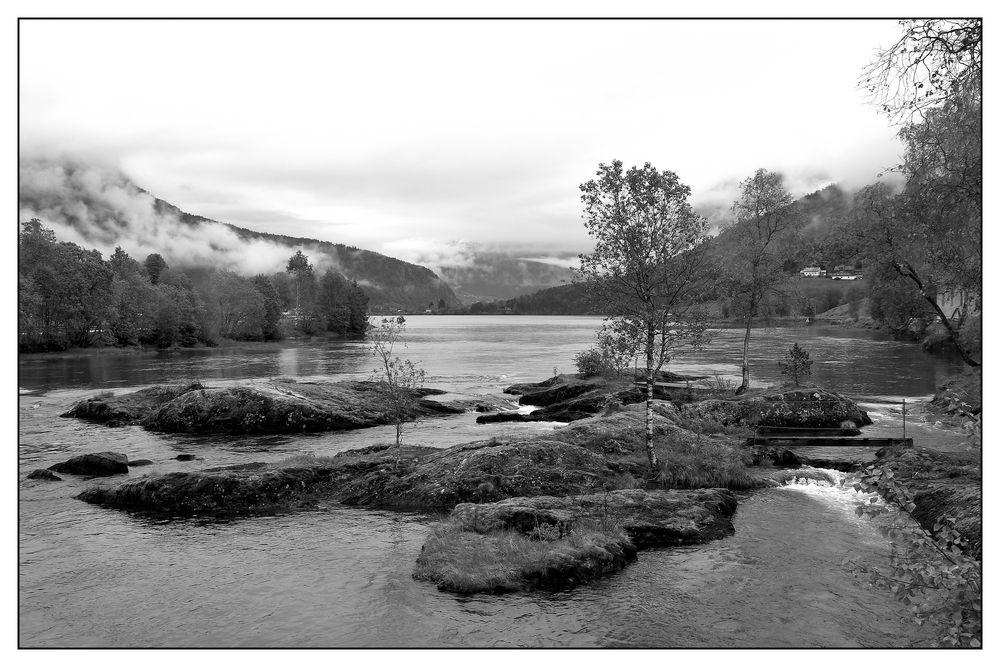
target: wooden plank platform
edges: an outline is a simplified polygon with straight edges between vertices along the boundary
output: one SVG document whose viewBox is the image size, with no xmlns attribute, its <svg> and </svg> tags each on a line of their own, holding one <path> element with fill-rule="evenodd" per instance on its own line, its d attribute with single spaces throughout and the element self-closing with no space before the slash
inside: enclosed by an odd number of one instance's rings
<svg viewBox="0 0 1000 667">
<path fill-rule="evenodd" d="M 654 387 L 669 389 L 681 389 L 695 391 L 713 391 L 709 388 L 705 387 L 691 386 L 687 383 L 681 382 L 654 382 Z M 643 381 L 634 381 L 634 386 L 638 388 L 645 388 L 647 384 Z"/>
<path fill-rule="evenodd" d="M 814 447 L 818 446 L 841 447 L 877 447 L 898 446 L 913 447 L 913 438 L 870 438 L 848 437 L 813 437 L 779 436 L 759 436 L 757 437 L 747 437 L 746 445 L 760 445 L 767 446 L 780 444 L 784 446 L 807 446 Z"/>
</svg>

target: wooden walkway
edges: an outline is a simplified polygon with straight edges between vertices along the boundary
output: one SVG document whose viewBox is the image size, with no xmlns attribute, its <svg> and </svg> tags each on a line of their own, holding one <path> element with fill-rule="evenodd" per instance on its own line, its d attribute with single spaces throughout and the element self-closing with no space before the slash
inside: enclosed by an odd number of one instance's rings
<svg viewBox="0 0 1000 667">
<path fill-rule="evenodd" d="M 784 446 L 837 447 L 879 447 L 896 446 L 913 447 L 913 438 L 868 438 L 844 436 L 840 437 L 833 436 L 829 437 L 817 436 L 779 436 L 769 435 L 765 436 L 747 437 L 746 445 L 760 445 L 767 446 L 780 444 Z"/>
</svg>

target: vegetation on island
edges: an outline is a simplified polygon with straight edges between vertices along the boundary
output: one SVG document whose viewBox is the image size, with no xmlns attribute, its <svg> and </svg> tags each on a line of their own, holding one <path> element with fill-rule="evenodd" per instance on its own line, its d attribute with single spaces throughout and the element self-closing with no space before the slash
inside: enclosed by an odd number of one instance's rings
<svg viewBox="0 0 1000 667">
<path fill-rule="evenodd" d="M 290 259 L 287 272 L 247 277 L 228 270 L 204 269 L 185 271 L 169 267 L 163 257 L 153 252 L 140 263 L 119 247 L 106 261 L 99 252 L 58 240 L 37 218 L 23 223 L 18 239 L 18 348 L 23 351 L 54 351 L 74 347 L 147 345 L 157 347 L 215 345 L 222 340 L 249 341 L 276 340 L 289 335 L 313 335 L 326 332 L 359 336 L 366 331 L 368 298 L 356 283 L 329 269 L 318 279 L 308 259 L 299 251 Z"/>
<path fill-rule="evenodd" d="M 377 359 L 379 365 L 374 371 L 372 379 L 382 388 L 387 406 L 395 427 L 395 445 L 400 446 L 403 424 L 413 415 L 415 402 L 425 378 L 425 371 L 412 361 L 394 355 L 394 349 L 397 345 L 405 347 L 406 343 L 403 339 L 406 323 L 405 318 L 401 316 L 393 318 L 383 318 L 376 324 L 369 325 L 367 336 L 370 343 L 371 355 Z"/>
<path fill-rule="evenodd" d="M 809 353 L 798 345 L 796 341 L 786 354 L 785 359 L 778 364 L 783 375 L 787 376 L 796 387 L 800 385 L 800 381 L 808 377 L 811 373 L 812 362 L 809 357 Z"/>
<path fill-rule="evenodd" d="M 673 172 L 658 170 L 650 164 L 625 170 L 621 160 L 599 166 L 596 178 L 581 185 L 585 225 L 594 243 L 594 252 L 581 256 L 580 280 L 610 314 L 610 325 L 601 331 L 612 359 L 612 348 L 628 351 L 642 349 L 645 361 L 646 417 L 645 447 L 651 469 L 655 470 L 659 465 L 652 442 L 653 402 L 655 375 L 682 347 L 700 347 L 706 340 L 707 321 L 695 309 L 704 288 L 704 243 L 708 222 L 693 211 L 688 201 L 690 190 Z"/>
</svg>

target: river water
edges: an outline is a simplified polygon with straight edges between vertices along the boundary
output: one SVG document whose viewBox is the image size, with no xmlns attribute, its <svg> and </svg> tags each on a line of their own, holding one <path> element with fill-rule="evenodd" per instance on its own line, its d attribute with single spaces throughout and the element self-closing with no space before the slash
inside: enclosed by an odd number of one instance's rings
<svg viewBox="0 0 1000 667">
<path fill-rule="evenodd" d="M 869 563 L 885 562 L 890 548 L 871 524 L 853 515 L 856 493 L 835 487 L 797 484 L 743 495 L 735 520 L 736 535 L 706 545 L 640 552 L 638 561 L 618 574 L 568 592 L 456 597 L 410 577 L 414 562 L 434 517 L 336 506 L 298 514 L 223 522 L 150 520 L 81 503 L 72 497 L 92 483 L 69 475 L 60 484 L 26 480 L 27 473 L 81 453 L 109 450 L 156 462 L 133 475 L 283 458 L 300 453 L 325 454 L 392 439 L 391 428 L 303 436 L 205 437 L 153 434 L 136 427 L 112 429 L 57 417 L 75 401 L 98 390 L 130 390 L 151 384 L 197 379 L 210 384 L 283 376 L 323 379 L 366 378 L 374 365 L 361 342 L 331 341 L 313 344 L 285 343 L 157 353 L 22 356 L 19 363 L 19 572 L 20 645 L 26 647 L 109 646 L 662 646 L 666 647 L 831 646 L 911 646 L 925 637 L 900 606 L 855 578 L 842 563 L 847 555 Z M 599 317 L 408 317 L 406 356 L 423 364 L 429 384 L 459 395 L 498 395 L 505 385 L 573 371 L 572 356 L 592 344 Z M 927 398 L 944 377 L 962 368 L 957 360 L 928 355 L 913 344 L 839 328 L 808 327 L 755 331 L 751 361 L 757 383 L 781 382 L 776 359 L 795 341 L 811 352 L 815 382 L 859 398 L 877 423 L 865 431 L 896 434 L 901 427 L 901 401 Z M 475 424 L 474 413 L 410 425 L 403 434 L 407 442 L 443 447 L 500 434 L 540 432 L 558 424 Z M 675 360 L 670 370 L 738 378 L 739 332 L 727 329 L 704 350 Z M 907 433 L 919 443 L 957 450 L 965 445 L 960 435 L 928 422 L 911 407 Z M 196 453 L 197 461 L 176 462 L 177 453 Z"/>
</svg>

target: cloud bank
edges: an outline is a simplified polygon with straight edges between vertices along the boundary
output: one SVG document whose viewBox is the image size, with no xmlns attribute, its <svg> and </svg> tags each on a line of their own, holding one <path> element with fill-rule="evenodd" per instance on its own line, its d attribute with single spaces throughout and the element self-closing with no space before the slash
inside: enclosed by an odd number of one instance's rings
<svg viewBox="0 0 1000 667">
<path fill-rule="evenodd" d="M 262 239 L 242 239 L 228 226 L 215 222 L 188 218 L 141 189 L 118 170 L 107 167 L 80 164 L 72 161 L 22 160 L 19 167 L 19 222 L 37 218 L 54 231 L 58 239 L 98 250 L 107 257 L 119 246 L 140 262 L 150 253 L 160 253 L 170 266 L 180 268 L 209 266 L 248 275 L 282 271 L 296 248 Z M 297 247 L 307 254 L 318 269 L 335 268 L 334 259 L 307 244 Z"/>
</svg>

